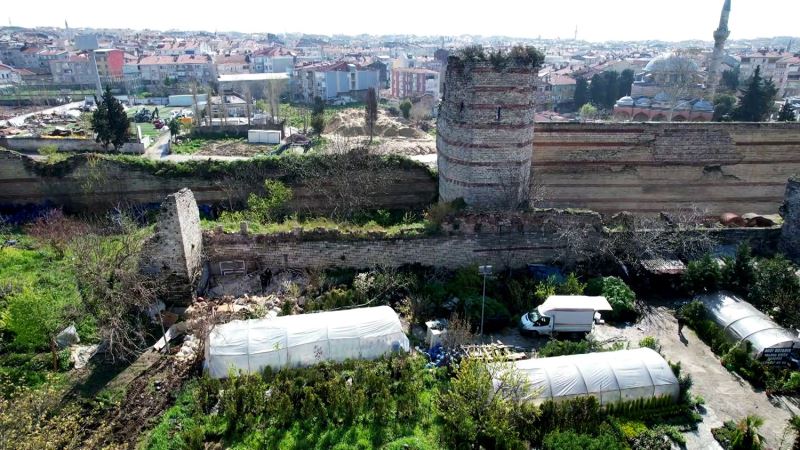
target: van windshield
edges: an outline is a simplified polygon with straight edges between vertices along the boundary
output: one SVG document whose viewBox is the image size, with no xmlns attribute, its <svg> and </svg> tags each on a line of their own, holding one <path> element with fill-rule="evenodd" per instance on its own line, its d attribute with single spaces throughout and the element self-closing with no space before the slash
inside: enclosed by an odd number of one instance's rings
<svg viewBox="0 0 800 450">
<path fill-rule="evenodd" d="M 534 323 L 538 321 L 540 317 L 539 313 L 538 312 L 534 310 L 534 311 L 528 313 L 528 317 L 529 321 L 534 322 Z"/>
</svg>

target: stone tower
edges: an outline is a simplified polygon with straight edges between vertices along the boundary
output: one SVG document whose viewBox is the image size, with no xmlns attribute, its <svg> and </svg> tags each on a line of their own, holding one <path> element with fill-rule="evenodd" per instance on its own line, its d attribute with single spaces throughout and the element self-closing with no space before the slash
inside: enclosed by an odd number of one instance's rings
<svg viewBox="0 0 800 450">
<path fill-rule="evenodd" d="M 730 34 L 728 27 L 728 22 L 731 6 L 731 0 L 725 0 L 720 18 L 719 26 L 713 35 L 715 43 L 713 52 L 708 71 L 708 93 L 709 99 L 713 102 L 716 92 L 719 80 L 719 69 L 724 53 L 724 46 L 726 41 Z"/>
<path fill-rule="evenodd" d="M 450 56 L 446 70 L 443 97 L 437 121 L 437 143 L 440 201 L 449 201 L 462 197 L 470 207 L 482 209 L 512 209 L 526 202 L 529 190 L 534 126 L 534 103 L 537 74 L 537 66 L 509 59 L 503 63 L 484 61 L 466 61 L 458 56 Z"/>
</svg>

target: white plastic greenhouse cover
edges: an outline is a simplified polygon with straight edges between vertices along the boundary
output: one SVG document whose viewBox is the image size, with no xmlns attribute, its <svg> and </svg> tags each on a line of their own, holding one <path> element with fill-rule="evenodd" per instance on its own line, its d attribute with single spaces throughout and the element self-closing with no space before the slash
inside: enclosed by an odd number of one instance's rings
<svg viewBox="0 0 800 450">
<path fill-rule="evenodd" d="M 725 291 L 721 291 L 699 297 L 708 312 L 711 319 L 724 329 L 725 335 L 730 339 L 737 342 L 745 340 L 752 344 L 753 352 L 756 356 L 760 356 L 766 349 L 800 346 L 800 340 L 792 333 L 774 322 L 766 315 L 747 302 Z"/>
<path fill-rule="evenodd" d="M 285 316 L 269 319 L 234 321 L 214 327 L 209 334 L 206 350 L 206 365 L 209 375 L 214 378 L 225 378 L 231 369 L 237 373 L 257 373 L 267 367 L 278 369 L 285 367 L 299 367 L 312 365 L 325 360 L 342 361 L 348 359 L 373 359 L 396 350 L 409 351 L 409 340 L 403 331 L 397 313 L 387 306 Z"/>
<path fill-rule="evenodd" d="M 648 348 L 603 352 L 524 360 L 515 362 L 515 368 L 526 375 L 534 394 L 531 399 L 535 401 L 570 399 L 581 396 L 595 396 L 602 405 L 623 401 L 668 396 L 675 400 L 679 397 L 680 388 L 677 379 L 666 361 L 656 352 Z"/>
</svg>

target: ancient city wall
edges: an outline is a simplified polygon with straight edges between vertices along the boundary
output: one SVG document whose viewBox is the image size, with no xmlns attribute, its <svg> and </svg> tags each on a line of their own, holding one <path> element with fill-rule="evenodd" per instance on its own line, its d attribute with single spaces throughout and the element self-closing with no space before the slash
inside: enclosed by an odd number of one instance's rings
<svg viewBox="0 0 800 450">
<path fill-rule="evenodd" d="M 119 205 L 134 204 L 157 206 L 167 195 L 186 187 L 193 191 L 198 204 L 215 206 L 244 201 L 250 192 L 259 192 L 265 178 L 284 179 L 294 193 L 289 207 L 298 212 L 326 212 L 331 208 L 330 200 L 325 194 L 325 179 L 320 180 L 311 188 L 299 178 L 290 174 L 278 164 L 266 163 L 258 165 L 240 161 L 228 174 L 214 169 L 220 166 L 203 160 L 178 166 L 171 163 L 150 164 L 86 155 L 79 155 L 59 164 L 37 164 L 28 157 L 15 152 L 0 150 L 0 207 L 47 204 L 61 206 L 71 211 L 98 211 Z M 378 179 L 381 183 L 364 194 L 365 203 L 374 208 L 397 209 L 421 209 L 435 201 L 437 189 L 436 181 L 426 168 L 412 162 L 390 161 L 380 164 L 380 173 L 370 173 L 370 180 Z M 357 169 L 339 172 L 336 176 L 357 181 L 361 178 Z"/>
<path fill-rule="evenodd" d="M 472 216 L 445 227 L 440 235 L 411 237 L 351 236 L 335 231 L 318 231 L 265 235 L 251 235 L 239 233 L 204 232 L 203 245 L 211 273 L 218 275 L 231 268 L 249 273 L 271 269 L 294 268 L 310 268 L 321 269 L 334 267 L 369 268 L 377 266 L 396 267 L 408 264 L 419 264 L 453 269 L 488 263 L 499 268 L 524 266 L 531 263 L 550 263 L 565 256 L 564 243 L 555 224 L 572 223 L 571 228 L 584 230 L 583 238 L 590 242 L 595 238 L 599 243 L 602 226 L 600 215 L 589 212 L 563 212 L 551 210 L 520 216 Z M 774 252 L 780 237 L 781 229 L 776 228 L 748 228 L 703 230 L 698 232 L 711 233 L 718 244 L 732 246 L 745 241 L 758 253 L 769 254 Z"/>
<path fill-rule="evenodd" d="M 53 138 L 19 137 L 10 138 L 4 137 L 0 137 L 0 147 L 24 153 L 37 153 L 42 146 L 52 145 L 57 147 L 58 151 L 67 152 L 104 152 L 106 151 L 101 144 L 92 139 L 78 138 Z M 145 148 L 144 144 L 136 142 L 129 142 L 124 144 L 120 150 L 121 153 L 141 154 L 144 153 Z"/>
<path fill-rule="evenodd" d="M 462 197 L 470 206 L 492 208 L 513 206 L 526 200 L 534 129 L 534 95 L 537 69 L 521 64 L 512 64 L 499 70 L 488 62 L 462 63 L 455 58 L 448 65 L 445 78 L 445 86 L 437 123 L 437 145 L 440 188 L 439 193 L 442 200 L 449 201 Z"/>
<path fill-rule="evenodd" d="M 755 123 L 537 123 L 533 141 L 533 157 L 531 177 L 533 188 L 544 192 L 542 206 L 585 208 L 605 213 L 625 210 L 635 213 L 655 213 L 697 206 L 713 214 L 728 212 L 742 213 L 753 212 L 765 214 L 776 213 L 782 202 L 787 179 L 800 171 L 800 124 Z"/>
<path fill-rule="evenodd" d="M 449 268 L 456 268 L 480 264 L 490 264 L 500 267 L 519 267 L 529 263 L 551 262 L 563 254 L 563 244 L 557 237 L 556 224 L 571 223 L 586 230 L 587 236 L 600 232 L 601 223 L 599 214 L 589 212 L 569 213 L 554 211 L 545 211 L 527 215 L 516 215 L 499 218 L 494 216 L 472 216 L 449 225 L 441 235 L 412 237 L 354 236 L 334 231 L 318 231 L 265 235 L 249 235 L 237 233 L 205 232 L 203 243 L 211 274 L 219 274 L 227 267 L 239 267 L 248 272 L 282 268 L 322 268 L 335 267 L 368 268 L 377 266 L 396 267 L 406 264 L 419 264 Z"/>
</svg>

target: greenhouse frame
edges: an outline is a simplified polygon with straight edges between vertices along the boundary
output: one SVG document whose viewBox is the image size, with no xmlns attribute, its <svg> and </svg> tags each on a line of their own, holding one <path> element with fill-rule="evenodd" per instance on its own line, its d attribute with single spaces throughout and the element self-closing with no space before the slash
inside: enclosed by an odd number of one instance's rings
<svg viewBox="0 0 800 450">
<path fill-rule="evenodd" d="M 324 361 L 343 361 L 347 359 L 374 359 L 395 351 L 409 351 L 409 341 L 402 328 L 398 315 L 388 306 L 375 307 L 285 316 L 269 319 L 241 320 L 215 326 L 209 334 L 206 347 L 206 368 L 211 378 L 225 378 L 231 373 L 259 373 L 267 367 L 277 370 L 286 367 L 305 367 Z"/>
<path fill-rule="evenodd" d="M 680 392 L 679 382 L 668 363 L 661 355 L 649 348 L 603 352 L 523 360 L 514 363 L 514 368 L 525 376 L 530 384 L 531 394 L 527 399 L 534 402 L 567 400 L 578 397 L 593 396 L 603 405 L 632 400 L 668 397 L 675 401 L 679 398 Z"/>
<path fill-rule="evenodd" d="M 765 358 L 768 362 L 777 364 L 785 361 L 794 353 L 800 351 L 800 340 L 797 335 L 782 327 L 752 305 L 738 297 L 726 291 L 722 291 L 701 296 L 698 299 L 703 303 L 710 319 L 723 329 L 725 336 L 732 341 L 736 342 L 747 341 L 752 345 L 752 353 L 757 358 Z"/>
</svg>

